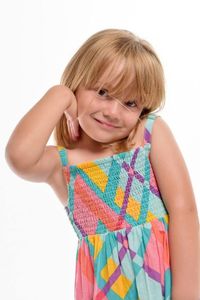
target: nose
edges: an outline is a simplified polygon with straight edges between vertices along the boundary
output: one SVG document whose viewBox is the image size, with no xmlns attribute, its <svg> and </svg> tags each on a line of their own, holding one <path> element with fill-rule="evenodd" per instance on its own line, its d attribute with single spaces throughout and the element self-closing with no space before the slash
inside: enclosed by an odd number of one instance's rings
<svg viewBox="0 0 200 300">
<path fill-rule="evenodd" d="M 115 99 L 113 99 L 111 100 L 107 102 L 106 101 L 106 106 L 104 110 L 105 114 L 106 115 L 115 116 L 119 117 L 120 113 L 121 105 L 119 102 L 119 100 Z"/>
</svg>

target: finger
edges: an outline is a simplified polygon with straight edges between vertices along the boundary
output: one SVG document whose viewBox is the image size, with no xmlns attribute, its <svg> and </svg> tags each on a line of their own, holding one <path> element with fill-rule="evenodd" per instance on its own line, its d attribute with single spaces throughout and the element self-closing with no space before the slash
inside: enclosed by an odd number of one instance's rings
<svg viewBox="0 0 200 300">
<path fill-rule="evenodd" d="M 79 121 L 78 120 L 74 120 L 73 122 L 72 118 L 66 120 L 69 122 L 71 130 L 72 130 L 75 136 L 79 136 Z"/>
<path fill-rule="evenodd" d="M 73 139 L 73 135 L 71 127 L 71 123 L 70 120 L 67 120 L 68 131 L 70 139 Z"/>
<path fill-rule="evenodd" d="M 71 139 L 76 140 L 77 139 L 77 135 L 75 134 L 75 130 L 74 130 L 72 122 L 69 120 L 68 121 L 68 125 L 70 137 Z"/>
<path fill-rule="evenodd" d="M 74 130 L 76 136 L 79 136 L 80 127 L 78 118 L 76 121 L 75 119 L 72 123 L 72 126 Z"/>
<path fill-rule="evenodd" d="M 74 136 L 77 137 L 79 136 L 78 131 L 75 127 L 74 122 L 70 122 L 71 128 Z"/>
</svg>

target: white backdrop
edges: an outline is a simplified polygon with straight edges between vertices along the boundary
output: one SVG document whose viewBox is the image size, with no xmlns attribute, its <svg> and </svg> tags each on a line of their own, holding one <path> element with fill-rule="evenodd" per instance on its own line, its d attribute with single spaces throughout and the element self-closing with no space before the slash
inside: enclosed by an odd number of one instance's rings
<svg viewBox="0 0 200 300">
<path fill-rule="evenodd" d="M 167 96 L 165 108 L 160 114 L 170 127 L 184 156 L 191 177 L 199 212 L 200 210 L 200 187 L 198 180 L 200 134 L 198 128 L 200 102 L 199 91 L 200 50 L 199 35 L 200 21 L 199 17 L 198 0 L 194 1 L 127 0 L 123 1 L 105 0 L 98 1 L 90 0 L 57 1 L 43 0 L 21 1 L 9 1 L 1 2 L 0 14 L 1 46 L 1 115 L 0 122 L 1 142 L 0 146 L 1 156 L 0 211 L 0 298 L 6 300 L 37 300 L 74 299 L 75 254 L 76 256 L 77 239 L 63 207 L 54 193 L 47 185 L 26 181 L 16 176 L 10 169 L 6 163 L 4 155 L 5 147 L 10 135 L 19 121 L 28 110 L 40 99 L 50 86 L 60 83 L 60 77 L 69 59 L 87 38 L 97 31 L 107 28 L 116 28 L 127 29 L 147 40 L 152 44 L 159 56 L 165 71 Z M 51 136 L 48 145 L 54 144 Z"/>
</svg>

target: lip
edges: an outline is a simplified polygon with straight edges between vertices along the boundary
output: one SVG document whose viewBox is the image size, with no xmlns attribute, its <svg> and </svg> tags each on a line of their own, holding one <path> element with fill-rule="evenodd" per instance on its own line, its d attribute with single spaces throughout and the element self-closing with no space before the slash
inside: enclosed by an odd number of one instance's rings
<svg viewBox="0 0 200 300">
<path fill-rule="evenodd" d="M 99 120 L 94 118 L 97 122 L 103 126 L 104 126 L 111 128 L 117 128 L 117 127 L 109 123 Z"/>
</svg>

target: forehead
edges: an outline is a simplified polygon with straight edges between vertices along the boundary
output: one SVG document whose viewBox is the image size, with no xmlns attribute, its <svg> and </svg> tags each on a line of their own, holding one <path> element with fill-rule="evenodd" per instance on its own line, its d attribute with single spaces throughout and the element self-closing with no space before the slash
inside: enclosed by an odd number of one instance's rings
<svg viewBox="0 0 200 300">
<path fill-rule="evenodd" d="M 127 66 L 122 63 L 120 64 L 114 64 L 110 66 L 103 72 L 102 76 L 99 77 L 97 82 L 100 87 L 102 87 L 106 88 L 109 92 L 116 96 L 124 96 L 122 97 L 132 96 L 136 92 L 135 71 L 133 66 L 127 68 Z"/>
</svg>

